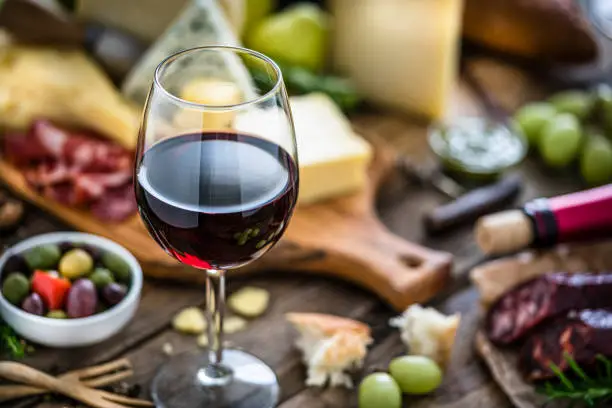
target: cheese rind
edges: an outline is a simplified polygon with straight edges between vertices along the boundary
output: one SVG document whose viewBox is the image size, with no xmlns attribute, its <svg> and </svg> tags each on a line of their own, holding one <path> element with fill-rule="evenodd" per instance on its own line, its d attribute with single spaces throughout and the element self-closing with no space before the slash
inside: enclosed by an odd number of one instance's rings
<svg viewBox="0 0 612 408">
<path fill-rule="evenodd" d="M 367 170 L 373 154 L 370 144 L 354 132 L 349 121 L 331 99 L 324 94 L 314 93 L 304 96 L 290 97 L 290 103 L 296 136 L 299 167 L 300 183 L 298 203 L 304 205 L 358 191 L 367 185 Z M 288 123 L 283 121 L 284 115 L 278 113 L 278 108 L 262 111 L 250 111 L 238 116 L 236 120 L 236 129 L 273 140 L 291 153 L 294 149 L 285 133 L 289 132 Z"/>
<path fill-rule="evenodd" d="M 335 0 L 331 2 L 335 25 L 333 44 L 333 57 L 335 68 L 351 77 L 360 92 L 369 100 L 382 105 L 431 118 L 439 118 L 443 116 L 458 69 L 458 56 L 463 0 Z"/>
</svg>

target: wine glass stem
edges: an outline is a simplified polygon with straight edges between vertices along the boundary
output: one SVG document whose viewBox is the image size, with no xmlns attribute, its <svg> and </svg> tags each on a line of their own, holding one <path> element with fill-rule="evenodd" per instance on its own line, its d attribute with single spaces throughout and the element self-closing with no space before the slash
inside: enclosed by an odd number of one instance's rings
<svg viewBox="0 0 612 408">
<path fill-rule="evenodd" d="M 223 365 L 224 334 L 223 325 L 225 302 L 225 271 L 221 270 L 206 270 L 206 308 L 207 330 L 209 353 L 209 363 L 200 374 L 200 381 L 205 385 L 223 385 L 227 383 L 231 380 L 232 373 L 231 369 Z"/>
</svg>

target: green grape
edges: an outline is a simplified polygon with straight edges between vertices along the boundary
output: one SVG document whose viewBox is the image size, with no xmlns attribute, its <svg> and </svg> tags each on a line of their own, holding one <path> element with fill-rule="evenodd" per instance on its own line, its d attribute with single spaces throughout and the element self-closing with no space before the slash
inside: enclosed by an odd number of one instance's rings
<svg viewBox="0 0 612 408">
<path fill-rule="evenodd" d="M 400 388 L 404 393 L 418 395 L 427 394 L 433 391 L 439 387 L 442 381 L 442 371 L 436 362 L 429 358 L 422 356 L 410 355 L 396 358 L 390 362 L 389 369 L 391 375 L 397 382 Z"/>
<path fill-rule="evenodd" d="M 557 113 L 555 109 L 551 104 L 544 102 L 526 104 L 515 113 L 514 118 L 519 128 L 525 136 L 530 146 L 536 146 L 540 137 L 543 128 Z"/>
<path fill-rule="evenodd" d="M 591 94 L 585 91 L 573 90 L 558 93 L 549 98 L 549 101 L 559 113 L 571 113 L 580 120 L 584 120 L 588 118 L 592 112 L 595 100 Z"/>
<path fill-rule="evenodd" d="M 400 388 L 394 379 L 389 375 L 385 373 L 373 373 L 364 378 L 359 387 L 358 404 L 358 408 L 400 408 L 402 401 L 401 392 Z"/>
<path fill-rule="evenodd" d="M 539 142 L 539 151 L 546 164 L 552 167 L 559 168 L 567 166 L 578 156 L 582 142 L 583 137 L 581 128 L 579 123 L 575 116 L 570 114 L 558 114 L 543 129 L 541 138 Z"/>
<path fill-rule="evenodd" d="M 594 134 L 589 137 L 583 149 L 580 159 L 580 168 L 583 179 L 590 185 L 602 185 L 612 180 L 612 143 L 600 134 Z"/>
</svg>

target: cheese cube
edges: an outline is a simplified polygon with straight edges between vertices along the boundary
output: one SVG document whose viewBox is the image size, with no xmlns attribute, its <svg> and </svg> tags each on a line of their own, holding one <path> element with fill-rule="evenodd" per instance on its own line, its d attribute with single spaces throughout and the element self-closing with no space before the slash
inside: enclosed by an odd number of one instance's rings
<svg viewBox="0 0 612 408">
<path fill-rule="evenodd" d="M 351 77 L 360 92 L 372 102 L 430 118 L 440 118 L 444 113 L 458 69 L 458 52 L 463 4 L 463 0 L 333 0 L 331 9 L 334 16 L 335 26 L 333 42 L 333 57 L 335 68 Z"/>
<path fill-rule="evenodd" d="M 372 148 L 369 143 L 355 133 L 352 129 L 349 121 L 331 99 L 323 94 L 310 94 L 290 98 L 290 104 L 295 127 L 300 175 L 300 185 L 298 203 L 304 205 L 357 191 L 365 187 L 367 180 L 367 171 L 372 155 Z M 291 152 L 292 146 L 287 146 L 288 140 L 278 133 L 287 127 L 278 123 L 279 116 L 272 111 L 251 111 L 237 117 L 235 125 L 237 129 L 273 140 Z"/>
</svg>

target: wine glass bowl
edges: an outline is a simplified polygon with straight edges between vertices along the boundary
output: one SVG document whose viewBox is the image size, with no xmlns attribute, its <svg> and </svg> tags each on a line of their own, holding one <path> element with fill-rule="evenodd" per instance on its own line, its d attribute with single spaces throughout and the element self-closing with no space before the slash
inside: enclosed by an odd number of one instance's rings
<svg viewBox="0 0 612 408">
<path fill-rule="evenodd" d="M 241 351 L 223 349 L 224 271 L 242 266 L 264 255 L 283 235 L 296 204 L 298 191 L 298 168 L 295 136 L 285 88 L 279 67 L 268 58 L 254 51 L 234 47 L 214 46 L 187 50 L 167 58 L 158 66 L 145 108 L 140 131 L 135 172 L 135 191 L 140 215 L 150 234 L 167 253 L 183 263 L 202 270 L 207 276 L 207 314 L 210 344 L 218 346 L 201 356 L 178 356 L 161 369 L 153 384 L 153 396 L 158 406 L 172 408 L 187 406 L 228 407 L 274 406 L 279 395 L 275 374 L 257 358 Z M 212 330 L 216 318 L 220 321 L 218 333 Z"/>
</svg>

